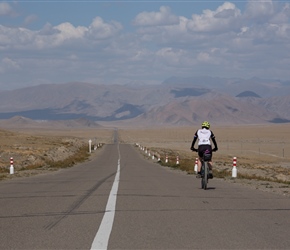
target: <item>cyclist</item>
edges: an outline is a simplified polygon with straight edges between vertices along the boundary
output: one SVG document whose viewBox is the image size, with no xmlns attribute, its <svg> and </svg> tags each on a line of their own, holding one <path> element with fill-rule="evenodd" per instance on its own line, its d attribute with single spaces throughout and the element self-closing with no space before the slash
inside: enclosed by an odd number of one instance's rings
<svg viewBox="0 0 290 250">
<path fill-rule="evenodd" d="M 214 134 L 213 133 L 210 129 L 210 123 L 206 121 L 204 121 L 201 126 L 201 129 L 198 129 L 194 135 L 193 142 L 192 140 L 191 150 L 194 151 L 198 152 L 198 157 L 199 155 L 198 162 L 198 172 L 196 177 L 199 178 L 201 177 L 201 160 L 205 151 L 207 151 L 211 154 L 213 152 L 217 151 L 218 149 Z M 213 178 L 212 171 L 212 163 L 210 160 L 209 165 L 209 178 Z M 194 145 L 197 140 L 198 138 L 198 149 L 194 148 Z M 212 149 L 211 142 L 212 141 L 215 147 L 216 148 Z"/>
</svg>

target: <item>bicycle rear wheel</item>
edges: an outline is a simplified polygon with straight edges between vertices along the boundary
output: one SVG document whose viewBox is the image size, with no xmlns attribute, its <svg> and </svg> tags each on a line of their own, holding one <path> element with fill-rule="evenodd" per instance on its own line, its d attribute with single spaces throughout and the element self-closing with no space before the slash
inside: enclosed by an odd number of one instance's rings
<svg viewBox="0 0 290 250">
<path fill-rule="evenodd" d="M 203 177 L 204 169 L 204 162 L 200 163 L 202 164 L 201 167 L 201 171 L 200 169 L 201 173 L 201 187 L 203 190 L 204 186 L 204 177 L 203 179 L 204 175 Z"/>
<path fill-rule="evenodd" d="M 204 166 L 203 179 L 202 177 L 203 181 L 203 189 L 205 190 L 207 189 L 208 177 L 208 167 L 207 162 L 204 162 Z"/>
<path fill-rule="evenodd" d="M 203 177 L 202 176 L 201 183 L 201 188 L 205 190 L 206 188 L 205 178 Z"/>
</svg>

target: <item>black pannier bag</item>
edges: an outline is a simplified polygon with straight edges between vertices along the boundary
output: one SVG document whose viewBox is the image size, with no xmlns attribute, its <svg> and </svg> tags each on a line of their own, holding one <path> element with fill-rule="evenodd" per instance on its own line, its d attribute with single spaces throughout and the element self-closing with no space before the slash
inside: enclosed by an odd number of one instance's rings
<svg viewBox="0 0 290 250">
<path fill-rule="evenodd" d="M 212 155 L 211 153 L 204 153 L 203 158 L 204 161 L 211 161 Z"/>
</svg>

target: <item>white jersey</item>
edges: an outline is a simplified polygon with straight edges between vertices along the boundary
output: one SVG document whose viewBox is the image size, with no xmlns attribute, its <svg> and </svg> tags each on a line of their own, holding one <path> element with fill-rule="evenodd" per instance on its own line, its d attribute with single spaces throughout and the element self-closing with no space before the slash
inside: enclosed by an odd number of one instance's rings
<svg viewBox="0 0 290 250">
<path fill-rule="evenodd" d="M 198 137 L 199 141 L 198 140 L 198 145 L 211 145 L 211 140 L 209 139 L 214 138 L 213 132 L 212 134 L 211 130 L 203 128 L 204 129 L 200 129 L 196 131 L 195 136 L 196 137 Z"/>
</svg>

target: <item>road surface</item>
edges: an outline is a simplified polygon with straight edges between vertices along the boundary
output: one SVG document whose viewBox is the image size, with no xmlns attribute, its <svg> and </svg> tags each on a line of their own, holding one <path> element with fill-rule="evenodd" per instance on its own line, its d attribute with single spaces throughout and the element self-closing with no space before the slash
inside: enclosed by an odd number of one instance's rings
<svg viewBox="0 0 290 250">
<path fill-rule="evenodd" d="M 0 249 L 152 249 L 290 249 L 290 199 L 282 196 L 250 189 L 215 179 L 209 181 L 209 190 L 200 190 L 200 181 L 193 176 L 171 170 L 145 159 L 134 146 L 117 143 L 106 145 L 97 153 L 93 152 L 90 161 L 59 171 L 27 178 L 18 178 L 0 182 L 0 229 Z"/>
</svg>

